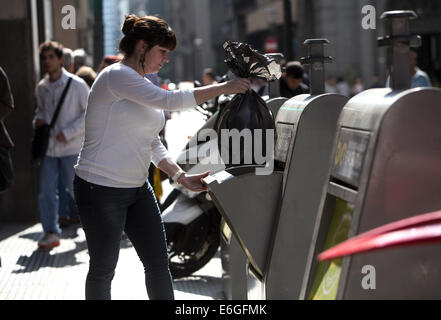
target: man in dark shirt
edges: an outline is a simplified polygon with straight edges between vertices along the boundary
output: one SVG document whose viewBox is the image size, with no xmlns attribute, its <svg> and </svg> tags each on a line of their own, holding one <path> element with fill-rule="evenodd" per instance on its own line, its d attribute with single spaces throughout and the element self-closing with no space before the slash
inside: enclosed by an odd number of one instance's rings
<svg viewBox="0 0 441 320">
<path fill-rule="evenodd" d="M 286 63 L 286 72 L 280 82 L 280 95 L 283 97 L 290 98 L 297 95 L 302 94 L 309 93 L 309 87 L 303 83 L 304 70 L 300 63 L 293 61 Z"/>
</svg>

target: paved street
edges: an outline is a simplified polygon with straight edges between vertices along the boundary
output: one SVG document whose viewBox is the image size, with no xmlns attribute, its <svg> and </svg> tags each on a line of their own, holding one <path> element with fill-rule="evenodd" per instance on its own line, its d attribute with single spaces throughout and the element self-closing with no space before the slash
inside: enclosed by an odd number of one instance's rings
<svg viewBox="0 0 441 320">
<path fill-rule="evenodd" d="M 41 234 L 41 225 L 1 225 L 0 230 L 0 253 L 2 264 L 0 271 L 0 300 L 79 300 L 84 299 L 84 283 L 88 268 L 88 260 L 87 247 L 83 230 L 79 227 L 72 226 L 63 230 L 61 245 L 50 251 L 38 249 L 37 242 Z M 145 290 L 143 268 L 129 240 L 122 240 L 119 260 L 112 288 L 112 298 L 120 300 L 140 300 L 148 298 Z M 215 257 L 210 263 L 196 273 L 193 277 L 174 281 L 175 295 L 176 299 L 202 300 L 223 299 L 221 291 L 221 263 L 219 257 Z"/>
<path fill-rule="evenodd" d="M 3 264 L 0 270 L 0 300 L 44 300 L 48 299 L 59 300 L 73 300 L 84 299 L 84 284 L 88 268 L 88 261 L 87 246 L 83 230 L 79 227 L 72 226 L 63 230 L 61 245 L 50 251 L 37 249 L 37 243 L 42 231 L 40 223 L 33 225 L 0 225 L 0 256 Z M 122 240 L 119 260 L 112 288 L 112 298 L 120 300 L 140 300 L 148 298 L 145 290 L 143 268 L 129 240 Z M 175 280 L 174 284 L 176 300 L 198 300 L 223 299 L 221 285 L 221 262 L 219 255 L 190 278 Z M 193 110 L 180 113 L 174 113 L 172 119 L 167 122 L 167 137 L 172 156 L 178 154 L 188 140 L 188 136 L 193 134 L 203 122 L 199 114 Z M 166 181 L 163 186 L 165 197 L 171 190 L 170 186 Z"/>
</svg>

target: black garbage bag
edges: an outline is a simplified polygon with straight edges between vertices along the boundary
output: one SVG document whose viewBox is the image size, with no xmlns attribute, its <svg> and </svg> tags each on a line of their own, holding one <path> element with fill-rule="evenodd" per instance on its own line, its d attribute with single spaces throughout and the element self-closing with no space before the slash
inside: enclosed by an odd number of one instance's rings
<svg viewBox="0 0 441 320">
<path fill-rule="evenodd" d="M 244 94 L 237 94 L 220 112 L 217 128 L 218 144 L 222 159 L 227 167 L 250 164 L 251 165 L 262 164 L 262 158 L 268 158 L 268 152 L 273 152 L 273 144 L 267 148 L 267 137 L 271 136 L 274 141 L 275 130 L 274 117 L 261 97 L 255 91 L 251 90 Z M 224 45 L 227 57 L 225 61 L 232 72 L 237 76 L 243 78 L 249 78 L 253 77 L 269 81 L 273 81 L 279 79 L 281 75 L 281 67 L 275 60 L 254 50 L 248 45 L 243 43 L 227 41 Z"/>
<path fill-rule="evenodd" d="M 251 48 L 248 44 L 240 43 L 240 42 L 226 41 L 223 46 L 227 56 L 225 62 L 230 70 L 237 76 L 243 78 L 249 78 L 253 77 L 268 81 L 279 80 L 282 74 L 280 64 L 278 63 L 270 56 L 262 54 Z"/>
</svg>

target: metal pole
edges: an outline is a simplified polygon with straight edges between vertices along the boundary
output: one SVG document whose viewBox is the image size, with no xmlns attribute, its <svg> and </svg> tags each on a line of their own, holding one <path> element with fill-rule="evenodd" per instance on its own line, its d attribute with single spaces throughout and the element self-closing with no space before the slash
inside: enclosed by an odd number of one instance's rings
<svg viewBox="0 0 441 320">
<path fill-rule="evenodd" d="M 283 4 L 284 6 L 284 35 L 285 51 L 285 55 L 287 59 L 287 61 L 291 61 L 293 60 L 292 39 L 292 27 L 291 6 L 291 1 L 289 0 L 284 0 Z"/>
<path fill-rule="evenodd" d="M 43 40 L 53 40 L 54 35 L 53 28 L 53 21 L 52 6 L 52 2 L 49 0 L 43 0 L 43 6 L 45 26 L 45 39 Z"/>
<path fill-rule="evenodd" d="M 40 76 L 40 70 L 39 47 L 39 38 L 38 15 L 37 0 L 31 0 L 30 2 L 31 14 L 31 18 L 32 32 L 31 30 L 32 38 L 32 50 L 34 69 L 34 83 L 38 83 L 41 77 Z"/>
<path fill-rule="evenodd" d="M 93 36 L 94 40 L 93 47 L 94 64 L 95 70 L 99 65 L 104 55 L 104 37 L 103 14 L 103 0 L 93 0 L 94 19 L 93 26 Z"/>
<path fill-rule="evenodd" d="M 390 87 L 394 90 L 402 90 L 409 89 L 411 84 L 410 67 L 410 47 L 419 47 L 421 44 L 421 37 L 410 34 L 409 20 L 417 18 L 415 11 L 389 11 L 382 14 L 380 18 L 386 20 L 386 36 L 378 39 L 378 46 L 388 46 L 388 65 L 390 76 Z"/>
<path fill-rule="evenodd" d="M 324 54 L 324 45 L 329 44 L 329 41 L 326 39 L 307 39 L 304 43 L 307 47 L 308 52 L 308 56 L 301 59 L 302 64 L 306 65 L 310 65 L 310 69 L 309 73 L 310 77 L 310 91 L 311 95 L 316 95 L 325 93 L 325 72 L 324 63 L 332 63 L 332 57 L 326 56 Z"/>
</svg>

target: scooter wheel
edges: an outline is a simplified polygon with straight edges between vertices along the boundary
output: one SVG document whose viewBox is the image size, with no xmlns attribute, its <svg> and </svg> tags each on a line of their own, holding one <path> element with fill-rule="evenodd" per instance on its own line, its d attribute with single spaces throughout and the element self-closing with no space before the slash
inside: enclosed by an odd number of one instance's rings
<svg viewBox="0 0 441 320">
<path fill-rule="evenodd" d="M 181 253 L 178 255 L 173 255 L 173 254 L 169 256 L 169 265 L 171 274 L 174 279 L 182 278 L 190 276 L 197 271 L 206 265 L 212 258 L 217 252 L 220 245 L 220 239 L 219 228 L 212 228 L 206 240 L 198 251 L 190 254 Z"/>
</svg>

